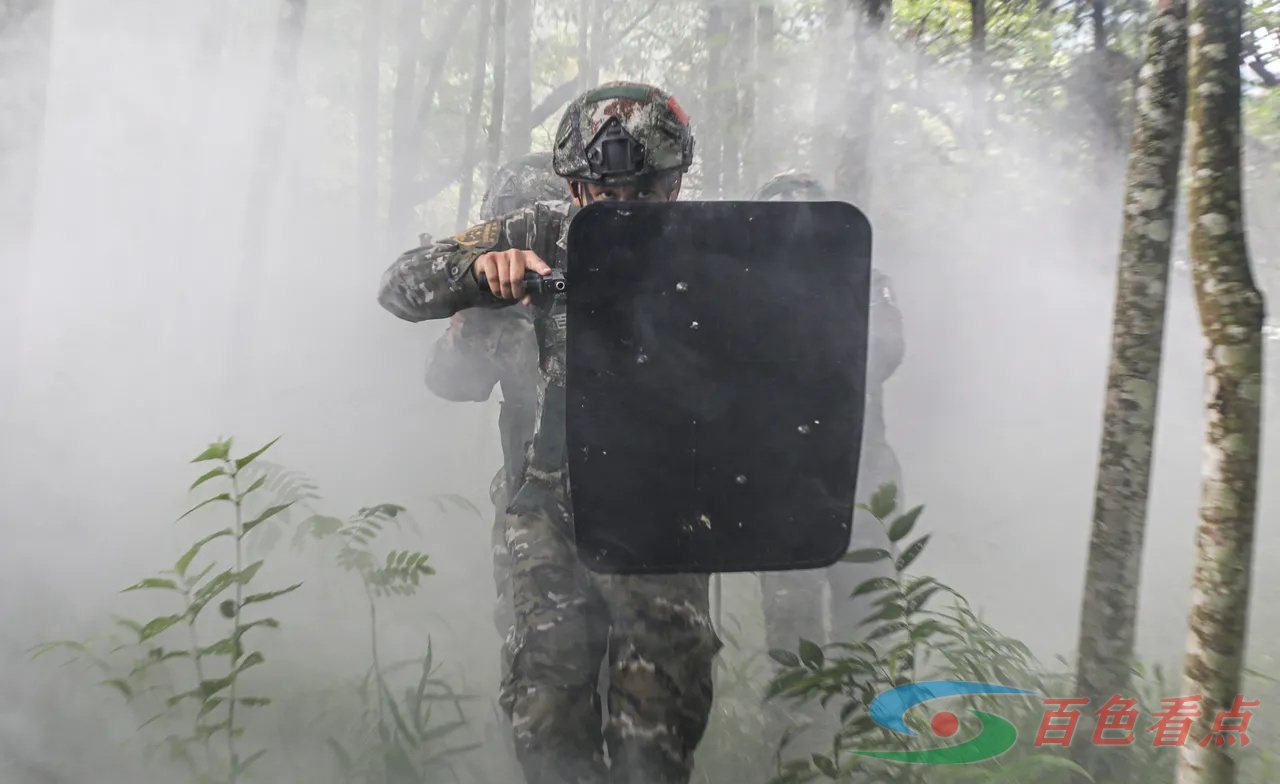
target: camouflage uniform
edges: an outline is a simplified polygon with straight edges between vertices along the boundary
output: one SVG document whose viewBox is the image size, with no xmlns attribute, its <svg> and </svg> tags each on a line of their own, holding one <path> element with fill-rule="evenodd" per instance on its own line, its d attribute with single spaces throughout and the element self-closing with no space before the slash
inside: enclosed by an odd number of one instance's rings
<svg viewBox="0 0 1280 784">
<path fill-rule="evenodd" d="M 502 639 L 508 638 L 515 623 L 509 588 L 509 560 L 506 543 L 507 515 L 511 488 L 522 470 L 525 450 L 533 434 L 538 378 L 538 345 L 534 333 L 532 308 L 519 304 L 500 309 L 475 308 L 465 311 L 461 323 L 453 323 L 433 347 L 427 361 L 426 386 L 439 397 L 456 402 L 482 402 L 488 400 L 495 385 L 501 388 L 499 431 L 504 461 L 490 484 L 490 497 L 495 511 L 492 538 L 496 595 L 494 623 Z M 565 181 L 554 174 L 550 152 L 525 154 L 508 162 L 496 172 L 481 202 L 480 219 L 487 221 L 542 201 L 565 202 L 569 196 Z M 504 654 L 501 670 L 505 679 L 508 663 Z M 433 244 L 424 235 L 422 247 Z"/>
<path fill-rule="evenodd" d="M 767 645 L 771 649 L 796 650 L 799 639 L 836 642 L 854 640 L 871 607 L 863 599 L 851 600 L 850 595 L 861 581 L 880 574 L 880 565 L 837 564 L 826 569 L 761 574 Z M 901 467 L 887 440 L 883 406 L 883 385 L 902 363 L 904 348 L 901 314 L 896 305 L 889 277 L 873 269 L 870 290 L 869 335 L 863 438 L 857 483 L 858 500 L 865 503 L 880 485 L 891 482 L 898 486 L 901 499 Z M 802 719 L 787 710 L 785 705 L 773 699 L 766 704 L 766 741 L 773 751 L 787 729 L 799 723 L 816 723 L 818 731 L 806 733 L 800 745 L 814 751 L 830 745 L 829 718 L 816 702 L 801 708 Z M 770 180 L 755 195 L 758 200 L 826 200 L 826 190 L 810 175 L 789 171 Z M 864 510 L 855 511 L 850 549 L 887 546 L 887 539 L 880 524 Z M 831 589 L 830 638 L 824 630 L 823 594 L 824 583 Z"/>
<path fill-rule="evenodd" d="M 511 505 L 507 533 L 515 624 L 509 643 L 510 668 L 500 698 L 513 724 L 517 751 L 528 784 L 687 783 L 692 773 L 693 754 L 705 730 L 711 710 L 713 661 L 721 645 L 709 623 L 707 575 L 613 576 L 589 573 L 574 550 L 564 438 L 565 303 L 559 298 L 536 298 L 532 312 L 540 369 L 534 433 Z M 542 203 L 488 222 L 453 237 L 403 254 L 385 274 L 378 300 L 392 314 L 409 321 L 447 318 L 465 308 L 509 306 L 480 288 L 470 269 L 485 252 L 516 248 L 534 251 L 553 268 L 564 270 L 568 227 L 575 207 Z M 614 142 L 640 145 L 646 170 L 659 172 L 689 165 L 693 145 L 682 110 L 665 93 L 642 85 L 610 83 L 571 103 L 557 133 L 556 174 L 579 180 L 606 181 L 598 172 L 617 160 Z M 608 658 L 608 719 L 603 730 L 597 686 L 601 663 Z M 672 139 L 680 142 L 671 161 Z"/>
</svg>

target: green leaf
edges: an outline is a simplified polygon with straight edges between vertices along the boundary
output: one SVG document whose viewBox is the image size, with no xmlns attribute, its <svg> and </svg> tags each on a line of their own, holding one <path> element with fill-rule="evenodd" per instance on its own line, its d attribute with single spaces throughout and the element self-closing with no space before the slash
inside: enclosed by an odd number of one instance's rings
<svg viewBox="0 0 1280 784">
<path fill-rule="evenodd" d="M 175 581 L 167 578 L 147 578 L 139 582 L 122 590 L 121 592 L 128 592 L 136 590 L 153 589 L 181 591 Z"/>
<path fill-rule="evenodd" d="M 236 669 L 234 673 L 238 674 L 252 667 L 264 662 L 265 658 L 263 654 L 255 651 L 249 654 L 240 664 Z"/>
<path fill-rule="evenodd" d="M 1069 759 L 1045 754 L 1025 758 L 1004 766 L 990 777 L 983 780 L 983 784 L 1018 784 L 1024 781 L 1045 781 L 1052 772 L 1068 772 L 1081 777 L 1091 782 L 1095 781 L 1085 769 Z"/>
<path fill-rule="evenodd" d="M 119 691 L 127 701 L 131 701 L 134 695 L 131 686 L 125 680 L 118 678 L 113 678 L 102 681 L 101 685 L 109 686 Z"/>
<path fill-rule="evenodd" d="M 277 442 L 282 436 L 278 436 L 254 452 L 252 452 L 240 458 L 235 461 L 235 467 L 237 471 L 242 469 L 264 453 Z"/>
<path fill-rule="evenodd" d="M 892 622 L 883 625 L 873 630 L 865 636 L 864 640 L 871 641 L 885 637 L 895 633 L 907 631 L 909 626 L 902 622 Z"/>
<path fill-rule="evenodd" d="M 799 642 L 799 659 L 808 668 L 814 670 L 820 669 L 824 662 L 824 655 L 821 647 L 812 641 L 802 638 Z"/>
<path fill-rule="evenodd" d="M 233 585 L 236 579 L 236 572 L 232 569 L 228 569 L 213 578 L 207 583 L 196 591 L 188 611 L 189 620 L 194 621 L 196 617 L 208 603 L 224 590 Z"/>
<path fill-rule="evenodd" d="M 265 484 L 268 478 L 264 475 L 255 480 L 255 481 L 239 495 L 242 500 L 246 498 Z"/>
<path fill-rule="evenodd" d="M 192 561 L 203 547 L 210 542 L 218 538 L 232 535 L 231 529 L 226 528 L 209 535 L 195 543 L 177 562 L 175 566 L 175 570 L 180 576 L 184 576 Z"/>
<path fill-rule="evenodd" d="M 250 765 L 266 753 L 265 749 L 255 752 L 234 765 L 233 774 L 233 779 L 244 773 L 248 769 Z"/>
<path fill-rule="evenodd" d="M 938 587 L 931 587 L 920 592 L 912 596 L 907 599 L 907 608 L 910 613 L 915 613 L 925 604 L 932 595 L 945 589 Z"/>
<path fill-rule="evenodd" d="M 300 522 L 292 542 L 293 546 L 299 547 L 305 537 L 309 535 L 316 539 L 321 539 L 338 533 L 344 527 L 344 522 L 340 519 L 335 517 L 322 515 L 313 515 Z"/>
<path fill-rule="evenodd" d="M 449 734 L 457 730 L 466 726 L 467 722 L 463 720 L 457 720 L 436 727 L 423 734 L 420 743 L 424 746 Z"/>
<path fill-rule="evenodd" d="M 190 462 L 194 463 L 213 460 L 226 460 L 229 455 L 232 443 L 232 439 L 216 441 L 207 448 L 198 456 Z"/>
<path fill-rule="evenodd" d="M 327 744 L 334 753 L 342 770 L 346 777 L 349 777 L 355 767 L 352 758 L 339 742 L 332 738 L 328 738 Z"/>
<path fill-rule="evenodd" d="M 801 666 L 801 661 L 795 653 L 782 649 L 772 649 L 769 652 L 769 657 L 779 664 L 789 667 L 797 667 Z"/>
<path fill-rule="evenodd" d="M 867 594 L 879 591 L 895 589 L 898 583 L 892 578 L 884 577 L 874 577 L 866 580 L 859 584 L 850 595 L 849 598 L 855 598 Z"/>
<path fill-rule="evenodd" d="M 835 779 L 839 776 L 839 772 L 835 763 L 829 758 L 825 756 L 817 754 L 813 754 L 811 758 L 814 765 L 822 774 L 831 779 Z"/>
<path fill-rule="evenodd" d="M 296 502 L 290 501 L 286 504 L 274 505 L 268 508 L 255 518 L 243 524 L 242 529 L 242 535 L 250 532 L 257 526 L 269 518 L 290 507 Z"/>
<path fill-rule="evenodd" d="M 247 567 L 242 571 L 235 574 L 232 578 L 233 582 L 245 585 L 249 583 L 261 568 L 265 560 L 258 560 Z"/>
<path fill-rule="evenodd" d="M 189 487 L 189 491 L 193 490 L 208 481 L 221 476 L 225 476 L 227 473 L 224 467 L 220 466 L 210 470 L 201 476 Z"/>
<path fill-rule="evenodd" d="M 393 782 L 413 782 L 421 780 L 409 756 L 397 738 L 390 746 L 386 759 L 388 779 Z"/>
<path fill-rule="evenodd" d="M 896 562 L 895 567 L 898 572 L 905 570 L 920 554 L 924 549 L 932 534 L 927 534 L 918 539 L 906 548 Z"/>
<path fill-rule="evenodd" d="M 283 589 L 250 595 L 242 601 L 242 607 L 254 603 L 264 602 L 269 600 L 289 593 L 301 587 L 302 583 L 298 583 Z"/>
<path fill-rule="evenodd" d="M 180 521 L 200 509 L 210 504 L 221 501 L 229 502 L 232 500 L 230 495 L 224 492 L 200 502 L 182 515 L 177 519 Z"/>
<path fill-rule="evenodd" d="M 156 618 L 148 622 L 141 630 L 139 642 L 144 642 L 149 639 L 153 638 L 160 634 L 177 623 L 183 620 L 183 615 L 170 615 Z"/>
<path fill-rule="evenodd" d="M 897 486 L 892 483 L 885 483 L 880 485 L 874 493 L 867 508 L 877 519 L 884 520 L 896 509 L 897 493 Z"/>
<path fill-rule="evenodd" d="M 220 705 L 224 702 L 224 698 L 216 697 L 205 701 L 198 712 L 197 719 L 201 718 L 217 708 Z"/>
<path fill-rule="evenodd" d="M 885 605 L 880 611 L 865 619 L 864 622 L 868 622 L 882 620 L 895 620 L 903 617 L 904 613 L 904 608 L 899 604 L 895 603 L 891 603 Z"/>
<path fill-rule="evenodd" d="M 849 552 L 842 556 L 841 561 L 848 563 L 872 563 L 890 558 L 891 554 L 886 550 L 879 548 L 867 548 Z"/>
<path fill-rule="evenodd" d="M 941 634 L 951 636 L 958 636 L 946 627 L 936 619 L 928 619 L 912 627 L 909 634 L 909 639 L 913 642 L 921 642 L 937 634 Z"/>
<path fill-rule="evenodd" d="M 889 529 L 888 536 L 891 542 L 897 542 L 909 534 L 915 525 L 924 508 L 923 506 L 917 506 L 899 517 L 892 523 Z"/>
</svg>

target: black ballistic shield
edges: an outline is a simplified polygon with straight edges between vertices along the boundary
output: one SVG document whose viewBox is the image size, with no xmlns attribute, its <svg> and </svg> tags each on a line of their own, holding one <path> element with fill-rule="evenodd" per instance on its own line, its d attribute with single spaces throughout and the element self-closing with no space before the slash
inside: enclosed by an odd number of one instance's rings
<svg viewBox="0 0 1280 784">
<path fill-rule="evenodd" d="M 703 573 L 810 569 L 834 564 L 849 547 L 863 419 L 872 228 L 860 210 L 844 202 L 673 202 L 669 203 L 594 203 L 577 214 L 569 230 L 567 271 L 567 447 L 576 543 L 581 557 L 592 571 L 608 573 Z"/>
</svg>

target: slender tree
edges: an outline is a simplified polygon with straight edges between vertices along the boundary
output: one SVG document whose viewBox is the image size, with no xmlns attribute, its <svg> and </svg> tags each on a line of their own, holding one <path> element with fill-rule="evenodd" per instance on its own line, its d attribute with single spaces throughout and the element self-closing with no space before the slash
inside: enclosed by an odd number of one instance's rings
<svg viewBox="0 0 1280 784">
<path fill-rule="evenodd" d="M 486 180 L 491 179 L 501 162 L 507 66 L 506 62 L 507 18 L 508 0 L 494 0 L 492 33 L 494 41 L 495 51 L 493 66 L 493 90 L 491 98 L 490 122 L 488 129 L 488 142 Z"/>
<path fill-rule="evenodd" d="M 358 209 L 360 225 L 361 245 L 374 242 L 379 238 L 378 225 L 379 122 L 380 48 L 383 0 L 364 0 L 359 63 L 359 90 L 357 116 L 357 167 Z"/>
<path fill-rule="evenodd" d="M 755 85 L 751 98 L 749 117 L 753 125 L 751 158 L 756 174 L 752 185 L 757 186 L 764 180 L 773 175 L 776 164 L 776 157 L 773 153 L 776 143 L 777 130 L 774 121 L 778 101 L 777 72 L 777 21 L 775 5 L 771 0 L 759 4 L 756 10 Z"/>
<path fill-rule="evenodd" d="M 717 199 L 723 194 L 724 171 L 726 164 L 723 147 L 726 134 L 725 111 L 727 103 L 725 99 L 726 85 L 725 71 L 729 32 L 729 23 L 723 6 L 724 0 L 707 0 L 706 15 L 706 47 L 707 51 L 705 117 L 701 124 L 707 130 L 702 133 L 700 143 L 702 163 L 702 194 L 704 198 Z"/>
<path fill-rule="evenodd" d="M 413 97 L 417 87 L 417 74 L 424 44 L 422 32 L 423 0 L 400 0 L 396 23 L 398 60 L 392 97 L 392 119 L 389 219 L 388 231 L 390 243 L 400 243 L 408 232 L 414 202 L 412 188 L 418 168 L 413 122 Z"/>
<path fill-rule="evenodd" d="M 853 77 L 846 82 L 845 95 L 846 135 L 838 150 L 835 175 L 837 193 L 866 208 L 870 202 L 873 138 L 881 99 L 885 57 L 887 52 L 885 30 L 892 12 L 890 0 L 853 0 L 853 18 L 855 65 Z"/>
<path fill-rule="evenodd" d="M 1207 430 L 1199 527 L 1184 678 L 1184 693 L 1202 695 L 1201 714 L 1193 727 L 1190 741 L 1180 749 L 1177 784 L 1233 784 L 1236 770 L 1224 739 L 1211 737 L 1216 714 L 1242 708 L 1238 703 L 1245 645 L 1254 545 L 1262 395 L 1264 300 L 1254 281 L 1244 233 L 1241 154 L 1241 49 L 1243 0 L 1190 0 L 1190 170 L 1189 239 L 1192 273 L 1205 344 Z"/>
<path fill-rule="evenodd" d="M 40 155 L 43 144 L 47 89 L 52 43 L 53 0 L 0 0 L 0 202 L 0 359 L 0 393 L 8 386 L 10 363 L 16 359 L 22 326 L 23 303 L 31 270 L 30 251 L 33 234 Z"/>
<path fill-rule="evenodd" d="M 283 0 L 280 5 L 272 63 L 272 77 L 262 122 L 259 144 L 249 182 L 241 259 L 235 287 L 237 315 L 231 347 L 230 370 L 233 377 L 245 368 L 249 338 L 255 333 L 260 303 L 260 293 L 268 262 L 266 252 L 284 152 L 289 120 L 296 104 L 298 59 L 305 27 L 307 0 Z"/>
<path fill-rule="evenodd" d="M 1185 121 L 1187 49 L 1186 0 L 1161 0 L 1147 35 L 1145 64 L 1137 94 L 1137 112 L 1130 149 L 1122 244 L 1119 257 L 1111 353 L 1087 573 L 1079 633 L 1077 691 L 1099 706 L 1115 694 L 1127 694 L 1135 640 L 1135 623 L 1154 440 L 1170 261 Z M 1098 747 L 1078 743 L 1074 748 L 1078 760 L 1099 781 L 1123 781 L 1125 754 L 1097 753 Z"/>
<path fill-rule="evenodd" d="M 510 15 L 507 31 L 509 54 L 507 59 L 506 120 L 506 139 L 504 143 L 504 153 L 508 158 L 526 154 L 531 150 L 532 75 L 532 36 L 534 9 L 534 0 L 510 0 Z"/>
<path fill-rule="evenodd" d="M 477 150 L 481 115 L 483 105 L 486 69 L 493 0 L 480 0 L 480 18 L 477 27 L 477 41 L 474 56 L 471 80 L 470 106 L 466 122 L 460 191 L 457 214 L 455 224 L 459 230 L 467 224 L 473 196 L 475 171 L 478 164 L 478 154 Z"/>
</svg>

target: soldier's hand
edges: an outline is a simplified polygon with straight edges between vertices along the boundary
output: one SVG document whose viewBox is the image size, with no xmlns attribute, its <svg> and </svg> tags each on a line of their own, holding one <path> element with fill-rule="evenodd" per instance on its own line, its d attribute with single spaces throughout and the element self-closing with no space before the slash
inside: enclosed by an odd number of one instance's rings
<svg viewBox="0 0 1280 784">
<path fill-rule="evenodd" d="M 484 275 L 490 291 L 496 297 L 507 300 L 519 300 L 526 305 L 532 300 L 525 292 L 523 280 L 526 270 L 532 270 L 543 276 L 551 274 L 552 270 L 535 252 L 513 249 L 504 251 L 487 253 L 478 257 L 473 266 L 472 272 L 478 280 L 480 275 Z"/>
</svg>

